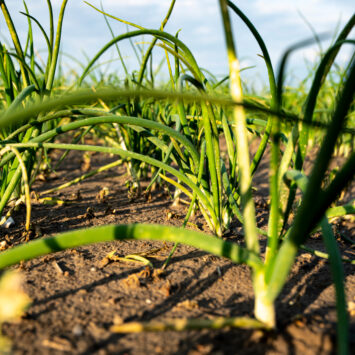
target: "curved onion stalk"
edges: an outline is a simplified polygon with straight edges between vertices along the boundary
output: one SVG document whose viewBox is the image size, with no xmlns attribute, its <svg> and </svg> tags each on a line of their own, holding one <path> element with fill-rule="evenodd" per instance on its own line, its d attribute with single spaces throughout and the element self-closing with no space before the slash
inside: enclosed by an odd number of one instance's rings
<svg viewBox="0 0 355 355">
<path fill-rule="evenodd" d="M 215 96 L 204 94 L 169 92 L 161 90 L 138 90 L 100 89 L 95 92 L 91 90 L 80 90 L 66 95 L 29 106 L 24 110 L 12 113 L 5 118 L 4 115 L 0 116 L 0 129 L 8 126 L 12 124 L 17 124 L 25 122 L 42 112 L 47 112 L 53 109 L 57 109 L 72 105 L 76 105 L 96 101 L 100 98 L 106 100 L 114 100 L 120 98 L 153 98 L 157 100 L 165 99 L 171 101 L 177 101 L 182 100 L 189 103 L 202 102 L 228 107 L 241 106 L 254 111 L 278 116 L 279 118 L 293 123 L 302 122 L 302 119 L 296 115 L 283 112 L 276 112 L 270 109 L 251 102 L 237 102 L 228 97 Z M 319 121 L 313 121 L 307 125 L 317 128 L 324 129 L 329 128 L 329 124 L 323 123 Z M 348 127 L 342 127 L 342 132 L 355 136 L 355 130 Z"/>
<path fill-rule="evenodd" d="M 92 116 L 96 117 L 101 116 L 112 116 L 112 113 L 103 110 L 93 109 L 81 108 L 79 109 L 73 109 L 61 110 L 57 112 L 48 114 L 49 115 L 43 115 L 35 121 L 31 121 L 30 123 L 24 124 L 16 130 L 9 134 L 6 139 L 10 141 L 16 137 L 16 136 L 34 126 L 36 126 L 40 123 L 43 123 L 52 120 L 54 120 L 65 117 L 76 118 L 82 116 Z M 6 113 L 8 115 L 8 109 Z"/>
<path fill-rule="evenodd" d="M 182 243 L 200 248 L 216 255 L 226 257 L 236 263 L 244 263 L 256 270 L 263 266 L 259 257 L 236 244 L 202 233 L 179 228 L 149 225 L 132 224 L 134 225 L 126 225 L 106 226 L 68 232 L 60 235 L 44 239 L 29 242 L 29 243 L 14 248 L 0 254 L 0 269 L 13 265 L 23 260 L 28 260 L 54 252 L 91 243 L 115 240 L 132 239 L 143 239 L 169 241 Z M 258 328 L 267 329 L 268 327 L 259 321 L 247 318 L 241 318 L 225 319 L 226 318 L 211 321 L 203 320 L 190 321 L 185 327 L 201 328 L 201 326 L 215 328 L 219 328 L 223 326 L 233 326 L 245 328 Z M 177 329 L 175 321 L 174 326 L 169 329 Z M 112 331 L 119 331 L 118 327 Z M 165 330 L 155 328 L 155 330 Z"/>
<path fill-rule="evenodd" d="M 133 225 L 117 225 L 96 227 L 82 230 L 78 230 L 61 234 L 53 237 L 32 241 L 26 244 L 15 247 L 0 254 L 0 269 L 13 265 L 24 260 L 28 260 L 51 253 L 87 244 L 108 241 L 130 239 L 143 240 L 141 239 L 168 241 L 178 242 L 200 248 L 216 255 L 228 258 L 236 263 L 244 263 L 255 269 L 262 267 L 262 263 L 259 257 L 234 243 L 229 242 L 200 232 L 191 231 L 181 228 L 152 225 L 148 225 L 132 224 Z M 195 320 L 184 322 L 183 329 L 198 329 L 207 327 L 217 329 L 227 326 L 231 326 L 245 328 L 253 328 L 268 329 L 268 326 L 259 321 L 243 317 L 241 318 L 223 318 L 211 320 Z M 170 325 L 166 322 L 161 326 L 153 323 L 147 324 L 144 330 L 165 330 L 170 329 L 181 330 L 182 322 L 177 321 Z M 133 324 L 128 324 L 121 327 L 112 329 L 112 331 L 133 331 L 137 328 L 132 328 Z"/>
<path fill-rule="evenodd" d="M 194 70 L 195 74 L 199 73 L 199 69 L 195 59 L 191 52 L 185 44 L 177 38 L 163 31 L 158 30 L 144 29 L 135 31 L 129 32 L 116 37 L 106 44 L 92 59 L 84 70 L 79 81 L 79 85 L 81 85 L 85 77 L 93 65 L 98 59 L 105 52 L 116 43 L 122 40 L 127 39 L 138 36 L 147 35 L 151 35 L 159 39 L 172 46 L 176 45 L 182 50 L 182 54 L 185 58 L 190 64 Z M 203 81 L 203 76 L 196 79 Z"/>
<path fill-rule="evenodd" d="M 131 224 L 133 225 L 112 225 L 90 228 L 68 232 L 51 237 L 32 241 L 26 244 L 15 247 L 4 252 L 0 253 L 0 269 L 16 264 L 23 260 L 29 260 L 50 253 L 87 244 L 107 241 L 128 239 L 169 241 L 181 243 L 199 248 L 215 255 L 225 257 L 236 263 L 244 263 L 255 269 L 262 267 L 262 263 L 259 256 L 235 244 L 204 233 L 169 226 L 153 225 Z"/>
<path fill-rule="evenodd" d="M 198 96 L 190 94 L 180 93 L 168 93 L 157 90 L 144 92 L 135 90 L 129 91 L 120 91 L 110 90 L 103 90 L 95 93 L 88 91 L 75 94 L 62 98 L 50 100 L 36 105 L 26 107 L 26 110 L 13 112 L 9 114 L 5 114 L 2 118 L 0 123 L 0 127 L 8 126 L 10 122 L 14 124 L 27 118 L 36 116 L 54 108 L 58 109 L 58 107 L 65 105 L 77 104 L 81 102 L 86 102 L 99 99 L 97 98 L 113 99 L 119 97 L 154 97 L 158 99 L 165 98 L 176 100 L 180 100 L 182 99 L 188 102 L 205 101 L 225 105 L 232 105 L 236 103 L 229 99 L 212 97 L 202 94 Z M 265 110 L 264 108 L 248 103 L 248 107 L 252 107 L 257 110 Z M 10 159 L 8 154 L 8 157 L 3 159 L 1 163 L 2 166 Z M 26 132 L 28 136 L 27 140 L 30 139 L 31 131 Z M 18 181 L 20 175 L 18 175 L 16 181 Z M 21 174 L 19 170 L 17 174 Z"/>
<path fill-rule="evenodd" d="M 190 141 L 174 129 L 157 122 L 146 119 L 126 116 L 101 116 L 97 117 L 93 117 L 75 121 L 46 132 L 30 140 L 30 142 L 36 143 L 45 141 L 55 137 L 59 134 L 63 133 L 83 127 L 106 123 L 129 124 L 148 128 L 160 131 L 172 137 L 185 146 L 187 150 L 190 154 L 196 168 L 198 168 L 199 160 L 199 155 L 195 148 Z M 1 167 L 9 160 L 2 160 L 0 166 Z M 2 142 L 2 144 L 6 144 L 8 142 Z"/>
<path fill-rule="evenodd" d="M 113 90 L 108 90 L 97 93 L 87 93 L 74 94 L 69 97 L 48 101 L 35 106 L 26 108 L 26 112 L 13 112 L 3 118 L 0 124 L 6 125 L 7 121 L 15 122 L 26 117 L 31 117 L 51 108 L 55 108 L 61 105 L 82 102 L 99 98 L 104 97 L 107 99 L 123 96 L 124 97 L 141 96 L 145 97 L 157 96 L 158 98 L 169 97 L 176 99 L 186 98 L 192 101 L 201 100 L 201 96 L 175 93 L 165 93 L 160 91 L 148 92 L 138 92 L 136 91 L 119 93 Z M 16 179 L 14 180 L 14 185 L 9 186 L 6 197 L 9 198 L 20 177 L 21 173 L 19 169 L 16 173 Z M 48 139 L 58 134 L 62 130 L 58 128 L 59 131 L 53 131 L 49 135 L 41 136 L 41 139 L 37 139 L 33 142 L 39 141 L 44 138 Z M 217 102 L 221 102 L 232 103 L 231 100 L 213 98 Z M 3 166 L 5 162 L 10 160 L 9 156 L 1 161 L 1 165 Z M 208 96 L 205 96 L 206 101 L 210 100 Z"/>
<path fill-rule="evenodd" d="M 152 42 L 150 44 L 142 60 L 138 76 L 137 84 L 140 86 L 142 83 L 147 64 L 152 52 L 155 45 L 158 39 L 154 38 Z M 101 13 L 105 16 L 112 18 L 116 20 L 130 25 L 140 29 L 144 29 L 144 28 L 138 25 L 123 20 L 119 18 L 109 14 L 97 8 L 91 4 L 86 1 L 84 1 L 86 4 L 93 8 L 97 11 Z M 176 0 L 172 0 L 169 7 L 168 11 L 164 19 L 161 24 L 160 29 L 162 32 L 172 13 Z"/>
<path fill-rule="evenodd" d="M 124 99 L 131 98 L 153 98 L 157 100 L 167 99 L 173 101 L 178 100 L 183 100 L 187 102 L 199 102 L 204 101 L 224 106 L 232 106 L 238 104 L 229 98 L 224 98 L 205 95 L 199 95 L 187 93 L 168 92 L 161 90 L 140 90 L 101 89 L 93 91 L 89 90 L 80 90 L 58 98 L 54 98 L 28 106 L 25 110 L 14 112 L 8 115 L 4 114 L 1 116 L 0 123 L 0 128 L 6 127 L 12 124 L 19 124 L 27 121 L 43 112 L 47 112 L 54 109 L 58 109 L 66 106 L 75 105 L 97 101 L 98 99 L 109 100 L 115 100 L 120 98 Z M 264 112 L 265 109 L 253 104 L 249 104 L 246 106 L 255 108 L 256 110 Z M 53 118 L 60 117 L 60 114 L 65 116 L 67 111 L 63 110 L 63 114 L 59 113 L 59 117 L 53 114 Z M 81 109 L 75 109 L 79 114 L 83 110 L 89 110 L 80 108 Z M 296 119 L 294 116 L 285 116 L 291 119 Z M 40 117 L 39 122 L 46 118 Z"/>
<path fill-rule="evenodd" d="M 19 121 L 35 116 L 41 113 L 61 106 L 75 103 L 86 102 L 100 98 L 111 99 L 118 97 L 137 97 L 141 96 L 146 97 L 169 98 L 176 100 L 183 99 L 187 101 L 200 101 L 202 99 L 208 102 L 215 102 L 221 104 L 236 104 L 229 99 L 217 98 L 213 98 L 203 95 L 198 96 L 189 94 L 173 93 L 168 93 L 160 91 L 154 91 L 144 92 L 135 90 L 118 92 L 114 90 L 103 90 L 96 93 L 89 92 L 91 91 L 82 92 L 58 99 L 54 99 L 35 105 L 27 107 L 25 111 L 14 112 L 2 118 L 0 126 L 6 126 L 11 122 L 14 124 Z M 20 177 L 20 169 L 16 173 L 16 180 L 13 180 L 15 184 L 8 188 L 7 200 L 9 198 Z M 8 154 L 8 157 L 4 158 L 1 163 L 2 167 L 10 158 Z M 252 105 L 257 109 L 263 109 L 256 105 Z"/>
</svg>

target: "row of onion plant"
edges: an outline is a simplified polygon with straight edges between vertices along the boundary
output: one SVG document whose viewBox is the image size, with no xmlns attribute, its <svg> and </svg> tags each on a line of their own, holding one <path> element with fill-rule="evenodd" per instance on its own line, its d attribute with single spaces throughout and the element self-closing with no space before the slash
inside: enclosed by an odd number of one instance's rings
<svg viewBox="0 0 355 355">
<path fill-rule="evenodd" d="M 355 153 L 351 153 L 332 179 L 325 184 L 327 170 L 338 140 L 343 134 L 354 135 L 354 130 L 347 125 L 347 117 L 353 106 L 354 94 L 355 64 L 352 59 L 345 75 L 330 122 L 325 123 L 313 119 L 318 94 L 341 46 L 353 45 L 354 41 L 346 39 L 355 23 L 353 16 L 323 57 L 317 69 L 300 118 L 283 110 L 283 82 L 287 60 L 293 51 L 313 41 L 306 41 L 290 48 L 283 57 L 277 75 L 275 75 L 265 43 L 253 24 L 231 1 L 219 0 L 228 52 L 230 97 L 214 96 L 214 87 L 206 78 L 189 49 L 178 37 L 163 31 L 141 28 L 137 30 L 115 37 L 91 60 L 81 77 L 80 84 L 104 52 L 121 41 L 143 35 L 151 35 L 154 39 L 141 67 L 143 77 L 151 51 L 157 44 L 175 58 L 175 75 L 171 76 L 173 91 L 139 88 L 120 90 L 116 89 L 84 90 L 29 106 L 24 110 L 4 113 L 0 123 L 0 128 L 5 129 L 12 125 L 19 125 L 16 136 L 38 124 L 30 119 L 38 116 L 40 121 L 51 121 L 61 115 L 79 112 L 77 119 L 18 142 L 6 139 L 1 143 L 8 151 L 0 163 L 1 167 L 20 153 L 33 152 L 39 149 L 54 149 L 92 151 L 115 154 L 128 160 L 141 161 L 174 176 L 176 180 L 160 174 L 165 179 L 187 194 L 191 201 L 187 219 L 196 204 L 216 237 L 188 230 L 161 226 L 137 225 L 108 226 L 74 231 L 28 243 L 0 254 L 0 269 L 48 253 L 89 243 L 120 239 L 150 239 L 171 241 L 188 244 L 251 267 L 255 299 L 254 318 L 239 318 L 219 321 L 219 325 L 230 325 L 270 329 L 276 327 L 275 301 L 284 286 L 298 251 L 315 228 L 321 226 L 335 285 L 338 316 L 338 353 L 347 354 L 349 333 L 344 290 L 344 278 L 340 253 L 327 217 L 354 213 L 354 202 L 335 208 L 330 207 L 354 176 Z M 228 7 L 241 18 L 257 40 L 268 70 L 271 100 L 268 106 L 243 97 L 239 65 L 232 33 Z M 133 127 L 140 137 L 144 136 L 162 154 L 152 157 L 124 147 L 115 147 L 57 143 L 51 141 L 61 133 L 109 123 L 125 129 Z M 177 113 L 169 116 L 173 121 L 173 128 L 165 121 L 160 122 L 144 117 L 144 110 L 127 114 L 108 112 L 98 114 L 97 110 L 67 108 L 101 100 L 114 103 L 130 100 L 135 104 L 144 99 L 174 105 Z M 270 176 L 270 214 L 267 232 L 257 228 L 252 190 L 252 178 L 266 149 L 267 143 L 271 141 Z M 303 168 L 311 133 L 314 128 L 322 131 L 322 143 L 310 174 L 306 176 Z M 245 247 L 219 238 L 232 218 L 237 218 L 243 225 Z M 254 157 L 250 158 L 248 139 L 248 124 L 258 124 L 263 130 L 260 145 Z M 226 137 L 228 162 L 220 158 L 220 135 Z M 186 113 L 187 105 L 198 105 L 197 119 L 189 120 Z M 294 123 L 288 137 L 283 138 L 280 128 L 283 121 Z M 265 257 L 261 254 L 260 234 L 267 235 L 267 247 Z M 263 119 L 246 119 L 246 110 L 258 113 Z M 114 326 L 113 331 L 126 331 L 134 329 L 133 325 Z M 212 322 L 192 322 L 193 326 L 217 326 Z M 187 81 L 196 91 L 185 92 L 182 85 Z M 302 199 L 296 200 L 296 194 L 298 187 L 303 193 Z M 154 329 L 153 324 L 146 324 L 142 329 Z M 295 218 L 290 219 L 292 211 Z"/>
<path fill-rule="evenodd" d="M 21 13 L 28 19 L 28 32 L 25 47 L 20 41 L 16 27 L 13 21 L 5 1 L 1 1 L 0 5 L 12 43 L 8 46 L 0 42 L 0 69 L 2 102 L 3 118 L 34 103 L 47 100 L 55 88 L 55 77 L 58 61 L 64 15 L 67 0 L 62 1 L 56 29 L 55 25 L 51 0 L 47 0 L 49 19 L 49 31 L 47 32 L 38 20 L 30 14 L 27 6 L 24 1 L 25 12 Z M 27 197 L 27 216 L 26 229 L 30 228 L 30 205 L 27 186 L 33 182 L 38 171 L 35 167 L 40 165 L 40 160 L 44 154 L 36 154 L 32 151 L 28 150 L 22 154 L 14 149 L 5 148 L 0 152 L 1 161 L 0 216 L 11 199 L 14 206 L 23 200 L 22 196 L 25 191 Z M 32 123 L 24 130 L 22 124 L 12 123 L 1 129 L 1 140 L 15 143 L 28 142 L 54 127 L 55 121 L 46 122 L 39 112 L 38 116 L 29 117 Z M 37 26 L 44 38 L 47 48 L 47 54 L 46 63 L 37 60 L 35 46 L 33 26 Z M 6 220 L 5 216 L 2 221 Z"/>
</svg>

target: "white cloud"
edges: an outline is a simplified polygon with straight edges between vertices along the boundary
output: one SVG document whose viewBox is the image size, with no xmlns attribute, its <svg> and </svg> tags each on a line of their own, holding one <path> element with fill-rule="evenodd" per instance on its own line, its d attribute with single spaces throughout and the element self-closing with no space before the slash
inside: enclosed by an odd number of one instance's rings
<svg viewBox="0 0 355 355">
<path fill-rule="evenodd" d="M 281 23 L 296 24 L 304 24 L 304 22 L 296 12 L 301 12 L 304 17 L 318 30 L 321 26 L 321 30 L 325 28 L 329 30 L 340 20 L 338 19 L 347 17 L 353 13 L 354 7 L 352 3 L 352 6 L 345 1 L 317 0 L 300 0 L 296 1 L 288 0 L 272 0 L 266 1 L 260 0 L 256 0 L 252 2 L 251 1 L 252 7 L 256 14 L 265 18 L 269 16 L 278 17 L 277 21 Z"/>
</svg>

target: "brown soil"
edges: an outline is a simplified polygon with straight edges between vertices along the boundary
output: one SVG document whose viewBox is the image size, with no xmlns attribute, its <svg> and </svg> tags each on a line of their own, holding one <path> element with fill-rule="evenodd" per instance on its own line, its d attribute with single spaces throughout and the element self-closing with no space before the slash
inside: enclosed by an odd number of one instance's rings
<svg viewBox="0 0 355 355">
<path fill-rule="evenodd" d="M 116 250 L 120 256 L 165 246 L 161 243 L 146 241 L 125 241 L 91 245 L 50 255 L 24 263 L 20 267 L 25 276 L 25 290 L 33 300 L 33 304 L 17 324 L 3 324 L 3 333 L 13 341 L 13 354 L 250 354 L 326 354 L 335 353 L 336 318 L 334 290 L 328 263 L 305 252 L 300 253 L 290 275 L 288 282 L 276 303 L 278 328 L 275 332 L 266 334 L 259 331 L 233 329 L 131 334 L 112 334 L 109 329 L 117 320 L 132 321 L 164 320 L 171 318 L 209 318 L 219 316 L 244 316 L 253 314 L 253 295 L 249 268 L 186 246 L 180 246 L 164 274 L 154 278 L 141 264 L 116 262 L 100 267 L 100 262 L 109 252 Z M 34 230 L 30 238 L 37 238 L 68 230 L 112 223 L 155 223 L 181 226 L 187 207 L 172 208 L 171 201 L 163 191 L 154 192 L 149 201 L 144 197 L 128 198 L 125 171 L 121 168 L 107 171 L 52 196 L 71 202 L 61 206 L 34 204 L 32 221 Z M 67 181 L 81 174 L 82 155 L 71 153 L 59 171 L 57 178 L 41 183 L 36 183 L 35 190 L 39 192 Z M 258 220 L 261 226 L 265 223 L 267 216 L 266 168 L 260 167 L 257 179 Z M 6 233 L 11 245 L 23 242 L 24 209 L 15 213 L 16 226 L 8 231 L 0 230 L 2 241 Z M 347 298 L 349 302 L 355 302 L 355 278 L 353 265 L 345 265 Z M 149 257 L 155 268 L 160 268 L 169 252 L 168 248 L 164 249 Z M 241 243 L 240 225 L 234 222 L 226 238 Z M 340 221 L 336 226 L 337 233 L 346 233 L 349 237 L 354 229 L 350 223 Z M 101 166 L 112 158 L 93 155 L 91 159 L 92 166 Z M 343 254 L 354 258 L 354 248 L 339 239 Z M 351 347 L 355 349 L 355 318 L 352 310 L 351 327 Z M 309 242 L 310 246 L 323 250 L 323 245 L 320 237 L 314 237 Z M 207 231 L 199 214 L 192 222 L 198 227 Z M 97 198 L 102 187 L 107 187 L 110 194 L 104 199 Z"/>
</svg>

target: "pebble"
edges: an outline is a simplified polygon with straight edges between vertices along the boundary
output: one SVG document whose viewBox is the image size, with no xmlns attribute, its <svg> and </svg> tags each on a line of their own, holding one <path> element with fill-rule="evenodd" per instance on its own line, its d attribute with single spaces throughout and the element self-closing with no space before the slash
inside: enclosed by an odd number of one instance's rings
<svg viewBox="0 0 355 355">
<path fill-rule="evenodd" d="M 72 332 L 75 336 L 81 336 L 83 333 L 83 329 L 81 325 L 77 324 L 73 327 Z"/>
<path fill-rule="evenodd" d="M 15 224 L 15 222 L 13 218 L 11 217 L 10 217 L 1 225 L 3 228 L 7 228 L 6 229 L 14 226 Z M 1 218 L 4 219 L 4 218 L 5 217 Z"/>
</svg>

